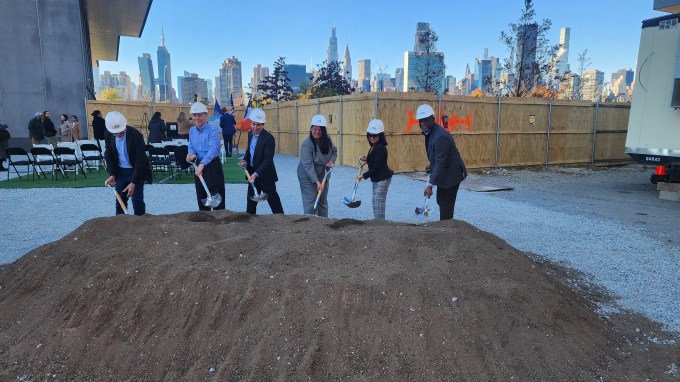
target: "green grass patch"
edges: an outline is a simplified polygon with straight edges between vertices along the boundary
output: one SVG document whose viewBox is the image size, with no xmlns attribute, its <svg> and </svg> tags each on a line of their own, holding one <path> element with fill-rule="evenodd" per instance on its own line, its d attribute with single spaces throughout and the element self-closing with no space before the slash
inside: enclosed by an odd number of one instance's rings
<svg viewBox="0 0 680 382">
<path fill-rule="evenodd" d="M 60 173 L 55 173 L 55 180 L 52 180 L 49 173 L 47 173 L 47 179 L 35 177 L 35 181 L 31 172 L 27 177 L 24 172 L 20 171 L 22 179 L 17 177 L 7 180 L 7 174 L 4 172 L 0 172 L 0 189 L 17 188 L 21 189 L 34 188 L 72 188 L 95 187 L 104 187 L 104 181 L 109 177 L 108 173 L 102 168 L 100 173 L 95 170 L 88 170 L 85 178 L 81 172 L 76 176 L 71 172 L 67 172 L 68 178 L 63 179 Z M 227 157 L 226 163 L 222 165 L 226 184 L 247 184 L 243 170 L 237 164 L 237 156 Z M 153 184 L 194 184 L 193 167 L 187 172 L 182 172 L 180 177 L 170 178 L 168 173 L 155 172 Z M 11 174 L 15 175 L 12 168 Z"/>
</svg>

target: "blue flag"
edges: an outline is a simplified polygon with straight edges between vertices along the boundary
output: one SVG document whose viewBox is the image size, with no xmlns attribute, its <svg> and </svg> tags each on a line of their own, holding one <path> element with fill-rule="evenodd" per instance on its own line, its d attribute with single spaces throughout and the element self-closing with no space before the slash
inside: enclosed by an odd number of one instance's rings
<svg viewBox="0 0 680 382">
<path fill-rule="evenodd" d="M 215 100 L 214 111 L 214 115 L 222 116 L 222 112 L 218 102 L 216 98 Z"/>
</svg>

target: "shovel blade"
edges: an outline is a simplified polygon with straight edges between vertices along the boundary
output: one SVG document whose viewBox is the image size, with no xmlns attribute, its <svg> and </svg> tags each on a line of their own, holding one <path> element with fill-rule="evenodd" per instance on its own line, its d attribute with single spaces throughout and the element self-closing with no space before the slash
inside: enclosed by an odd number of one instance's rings
<svg viewBox="0 0 680 382">
<path fill-rule="evenodd" d="M 219 194 L 214 194 L 216 195 L 212 195 L 207 198 L 201 200 L 201 202 L 205 205 L 203 206 L 215 208 L 216 207 L 221 203 L 222 199 L 221 195 Z"/>
<path fill-rule="evenodd" d="M 361 205 L 361 201 L 359 200 L 354 200 L 354 201 L 345 197 L 343 203 L 350 208 L 356 208 L 360 206 Z"/>
<path fill-rule="evenodd" d="M 249 197 L 250 200 L 257 202 L 259 202 L 267 200 L 268 196 L 266 193 L 262 193 L 256 196 Z"/>
<path fill-rule="evenodd" d="M 422 208 L 418 207 L 415 208 L 415 213 L 416 215 L 420 215 L 424 212 Z"/>
</svg>

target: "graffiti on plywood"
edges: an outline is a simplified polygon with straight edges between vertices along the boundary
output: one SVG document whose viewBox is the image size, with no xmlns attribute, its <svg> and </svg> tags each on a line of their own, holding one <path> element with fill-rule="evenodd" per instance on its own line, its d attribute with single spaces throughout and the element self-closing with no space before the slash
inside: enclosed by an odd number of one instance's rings
<svg viewBox="0 0 680 382">
<path fill-rule="evenodd" d="M 450 117 L 444 112 L 439 119 L 439 124 L 444 127 L 447 131 L 458 130 L 459 126 L 466 126 L 467 131 L 472 131 L 471 127 L 472 123 L 471 113 L 467 113 L 466 118 L 463 119 L 456 114 L 454 114 Z M 414 118 L 414 111 L 409 109 L 407 117 L 407 127 L 405 131 L 407 133 L 411 132 L 414 125 L 418 127 L 418 120 Z"/>
</svg>

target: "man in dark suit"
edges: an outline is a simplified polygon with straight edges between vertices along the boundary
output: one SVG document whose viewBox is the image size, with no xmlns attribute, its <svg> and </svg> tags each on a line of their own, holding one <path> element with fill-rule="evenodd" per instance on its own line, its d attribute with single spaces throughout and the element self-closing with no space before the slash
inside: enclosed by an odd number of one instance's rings
<svg viewBox="0 0 680 382">
<path fill-rule="evenodd" d="M 440 208 L 440 220 L 448 220 L 453 218 L 456 199 L 460 183 L 467 177 L 467 170 L 451 135 L 447 130 L 435 122 L 434 111 L 431 106 L 424 104 L 418 107 L 416 114 L 422 133 L 425 137 L 425 143 L 429 164 L 426 171 L 430 173 L 428 184 L 424 191 L 424 196 L 428 198 L 432 195 L 432 186 L 437 186 L 436 200 Z"/>
<path fill-rule="evenodd" d="M 222 130 L 222 134 L 224 142 L 224 146 L 227 157 L 231 157 L 233 148 L 233 139 L 235 132 L 235 126 L 236 122 L 234 116 L 228 113 L 226 108 L 222 108 L 222 113 L 219 124 Z"/>
<path fill-rule="evenodd" d="M 254 197 L 254 188 L 268 195 L 267 200 L 271 209 L 274 214 L 284 214 L 280 198 L 277 192 L 275 183 L 278 179 L 274 162 L 275 144 L 275 139 L 272 134 L 265 130 L 266 116 L 262 109 L 258 108 L 251 111 L 249 118 L 250 118 L 252 129 L 248 136 L 248 147 L 243 158 L 239 163 L 240 167 L 245 167 L 250 175 L 250 179 L 248 179 L 252 186 L 248 186 L 247 213 L 254 214 L 256 213 L 257 202 L 251 199 Z"/>
<path fill-rule="evenodd" d="M 127 207 L 127 199 L 131 197 L 135 215 L 145 215 L 144 182 L 152 183 L 152 173 L 150 163 L 145 151 L 145 144 L 143 136 L 137 129 L 127 125 L 125 117 L 120 112 L 112 111 L 107 114 L 105 120 L 106 128 L 111 134 L 107 134 L 105 159 L 107 164 L 107 170 L 110 175 L 105 182 L 106 185 L 114 186 Z M 122 207 L 116 202 L 116 214 L 124 213 Z"/>
</svg>

